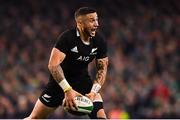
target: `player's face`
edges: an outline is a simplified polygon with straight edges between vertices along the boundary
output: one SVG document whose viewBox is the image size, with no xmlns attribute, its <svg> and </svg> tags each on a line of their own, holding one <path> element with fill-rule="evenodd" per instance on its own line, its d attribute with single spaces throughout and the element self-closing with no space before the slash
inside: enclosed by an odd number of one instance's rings
<svg viewBox="0 0 180 120">
<path fill-rule="evenodd" d="M 99 25 L 98 22 L 98 18 L 97 13 L 92 13 L 85 15 L 83 21 L 82 20 L 82 25 L 84 33 L 91 37 L 94 37 L 96 33 L 96 31 Z"/>
</svg>

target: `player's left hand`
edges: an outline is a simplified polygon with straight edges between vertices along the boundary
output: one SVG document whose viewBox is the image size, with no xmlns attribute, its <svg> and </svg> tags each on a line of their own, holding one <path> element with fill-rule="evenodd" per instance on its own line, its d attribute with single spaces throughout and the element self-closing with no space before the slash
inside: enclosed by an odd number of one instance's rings
<svg viewBox="0 0 180 120">
<path fill-rule="evenodd" d="M 96 93 L 93 92 L 89 92 L 91 93 L 86 94 L 87 97 L 91 99 L 92 102 L 95 98 L 96 96 Z"/>
</svg>

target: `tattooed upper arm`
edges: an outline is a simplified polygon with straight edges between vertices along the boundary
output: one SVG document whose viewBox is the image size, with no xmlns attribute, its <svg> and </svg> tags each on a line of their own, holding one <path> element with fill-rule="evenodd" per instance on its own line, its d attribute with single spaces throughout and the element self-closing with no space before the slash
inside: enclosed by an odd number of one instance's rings
<svg viewBox="0 0 180 120">
<path fill-rule="evenodd" d="M 97 72 L 95 82 L 100 83 L 98 84 L 103 85 L 104 82 L 106 78 L 107 69 L 108 63 L 108 57 L 105 58 L 99 59 L 96 60 L 96 62 Z"/>
<path fill-rule="evenodd" d="M 60 63 L 64 60 L 65 56 L 66 55 L 62 52 L 55 48 L 53 48 L 51 53 L 48 66 L 49 70 L 51 73 L 53 77 L 58 83 L 63 79 L 65 78 L 64 75 L 63 71 L 60 65 Z"/>
</svg>

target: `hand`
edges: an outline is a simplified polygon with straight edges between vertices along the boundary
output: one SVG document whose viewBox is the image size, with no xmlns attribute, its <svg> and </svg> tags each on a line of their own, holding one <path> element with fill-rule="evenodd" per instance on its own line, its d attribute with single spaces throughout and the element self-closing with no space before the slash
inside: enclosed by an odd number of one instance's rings
<svg viewBox="0 0 180 120">
<path fill-rule="evenodd" d="M 91 93 L 86 94 L 87 97 L 91 99 L 92 102 L 95 98 L 96 96 L 96 93 L 93 92 L 89 92 Z"/>
<path fill-rule="evenodd" d="M 74 111 L 78 109 L 75 102 L 74 98 L 77 96 L 83 96 L 81 94 L 72 89 L 68 90 L 70 91 L 65 92 L 65 106 L 69 107 L 67 108 L 73 110 L 74 110 Z"/>
</svg>

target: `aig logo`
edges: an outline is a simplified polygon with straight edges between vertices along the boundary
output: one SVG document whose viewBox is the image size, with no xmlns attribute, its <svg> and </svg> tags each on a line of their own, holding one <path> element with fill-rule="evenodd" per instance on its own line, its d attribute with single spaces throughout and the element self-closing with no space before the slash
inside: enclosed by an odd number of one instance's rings
<svg viewBox="0 0 180 120">
<path fill-rule="evenodd" d="M 81 57 L 77 58 L 77 60 L 82 61 L 89 61 L 89 56 L 79 56 Z"/>
</svg>

